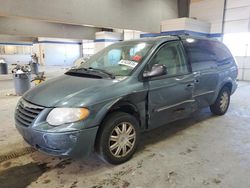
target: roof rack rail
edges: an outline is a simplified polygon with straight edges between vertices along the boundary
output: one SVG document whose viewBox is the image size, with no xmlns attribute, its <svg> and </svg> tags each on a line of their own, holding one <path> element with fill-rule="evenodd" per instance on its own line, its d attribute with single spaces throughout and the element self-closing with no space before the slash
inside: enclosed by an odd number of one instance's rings
<svg viewBox="0 0 250 188">
<path fill-rule="evenodd" d="M 178 38 L 180 41 L 181 39 L 180 35 L 173 34 L 169 36 L 174 36 Z"/>
<path fill-rule="evenodd" d="M 181 36 L 192 36 L 188 33 L 185 33 L 181 34 L 177 35 L 179 34 L 173 34 L 170 36 L 175 36 L 179 38 L 181 40 L 182 39 Z"/>
</svg>

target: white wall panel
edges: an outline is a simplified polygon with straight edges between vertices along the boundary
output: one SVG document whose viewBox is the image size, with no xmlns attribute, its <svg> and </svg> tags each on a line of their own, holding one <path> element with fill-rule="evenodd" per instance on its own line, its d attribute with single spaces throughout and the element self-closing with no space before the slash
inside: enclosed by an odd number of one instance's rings
<svg viewBox="0 0 250 188">
<path fill-rule="evenodd" d="M 245 69 L 243 73 L 243 80 L 248 81 L 250 81 L 250 69 Z"/>
<path fill-rule="evenodd" d="M 249 32 L 250 30 L 250 0 L 227 0 L 225 16 L 225 33 L 238 33 Z"/>
<path fill-rule="evenodd" d="M 179 19 L 174 19 L 162 21 L 161 24 L 161 31 L 164 32 L 168 31 L 183 30 L 195 31 L 197 32 L 208 33 L 210 32 L 211 24 L 205 21 L 197 20 L 198 19 L 184 18 L 177 18 Z"/>
<path fill-rule="evenodd" d="M 190 17 L 196 17 L 200 19 L 209 20 L 221 20 L 223 15 L 223 11 L 220 11 L 224 9 L 224 1 L 222 0 L 204 0 L 202 1 L 191 3 L 190 8 Z"/>
<path fill-rule="evenodd" d="M 207 21 L 211 23 L 211 31 L 209 32 L 216 33 L 220 33 L 222 32 L 222 28 L 221 26 L 223 19 L 224 1 L 225 0 L 203 0 L 201 1 L 195 1 L 191 2 L 190 9 L 190 17 L 195 17 L 201 20 Z"/>
<path fill-rule="evenodd" d="M 248 55 L 247 50 L 250 43 L 249 44 L 249 39 L 250 15 L 250 0 L 227 0 L 225 16 L 225 32 L 224 43 L 228 42 L 228 46 L 230 47 L 233 54 L 237 55 L 236 59 L 238 63 L 239 68 L 238 75 L 238 79 L 243 80 L 250 81 L 250 57 L 248 57 Z"/>
<path fill-rule="evenodd" d="M 108 46 L 116 42 L 95 42 L 94 47 L 94 53 L 96 53 Z"/>
<path fill-rule="evenodd" d="M 95 39 L 103 39 L 118 40 L 122 40 L 123 38 L 122 33 L 114 32 L 109 32 L 103 31 L 101 32 L 96 32 L 95 35 Z"/>
<path fill-rule="evenodd" d="M 237 79 L 239 80 L 243 80 L 243 69 L 239 68 L 238 70 L 238 74 Z"/>
<path fill-rule="evenodd" d="M 238 21 L 235 21 L 225 22 L 224 29 L 224 33 L 235 33 L 248 32 L 249 30 L 249 21 L 247 20 L 242 20 Z"/>
<path fill-rule="evenodd" d="M 243 69 L 244 68 L 246 63 L 250 60 L 248 57 L 238 56 L 235 57 L 238 67 L 238 68 Z"/>
<path fill-rule="evenodd" d="M 213 22 L 211 25 L 211 27 L 210 32 L 213 33 L 220 33 L 222 30 L 222 22 Z"/>
<path fill-rule="evenodd" d="M 245 57 L 244 69 L 249 69 L 250 71 L 250 58 L 249 57 Z M 249 76 L 250 76 L 250 75 L 249 74 Z"/>
<path fill-rule="evenodd" d="M 31 62 L 31 56 L 29 55 L 22 55 L 18 54 L 14 54 L 12 55 L 0 55 L 0 58 L 4 58 L 8 64 L 28 64 L 29 62 L 30 60 Z"/>
<path fill-rule="evenodd" d="M 244 67 L 244 62 L 240 59 L 235 61 L 237 61 L 238 70 L 239 69 L 243 69 Z M 245 58 L 243 57 L 238 57 L 241 58 Z"/>
<path fill-rule="evenodd" d="M 80 56 L 80 45 L 68 44 L 40 44 L 43 46 L 45 58 L 45 65 L 60 66 L 71 66 L 75 60 L 79 58 Z"/>
<path fill-rule="evenodd" d="M 141 34 L 143 33 L 139 31 L 129 30 L 124 30 L 124 38 L 122 39 L 126 40 L 139 39 L 140 38 L 140 34 Z"/>
<path fill-rule="evenodd" d="M 248 20 L 250 17 L 250 7 L 239 7 L 241 8 L 230 9 L 226 10 L 225 19 L 225 21 L 240 20 L 244 20 L 244 19 Z"/>
<path fill-rule="evenodd" d="M 235 57 L 239 67 L 238 75 L 238 79 L 241 80 L 250 81 L 250 57 L 239 57 L 237 56 Z"/>
<path fill-rule="evenodd" d="M 250 6 L 250 0 L 227 0 L 227 6 L 226 7 L 227 9 L 241 7 Z"/>
</svg>

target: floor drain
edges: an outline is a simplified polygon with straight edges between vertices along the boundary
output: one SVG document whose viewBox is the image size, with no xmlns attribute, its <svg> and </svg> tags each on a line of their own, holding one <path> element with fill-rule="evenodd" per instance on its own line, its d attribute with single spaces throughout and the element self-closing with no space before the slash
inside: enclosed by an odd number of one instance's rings
<svg viewBox="0 0 250 188">
<path fill-rule="evenodd" d="M 11 159 L 18 158 L 18 157 L 32 153 L 36 151 L 35 149 L 30 147 L 25 147 L 27 148 L 23 148 L 16 151 L 10 152 L 6 154 L 2 155 L 0 155 L 0 163 Z"/>
</svg>

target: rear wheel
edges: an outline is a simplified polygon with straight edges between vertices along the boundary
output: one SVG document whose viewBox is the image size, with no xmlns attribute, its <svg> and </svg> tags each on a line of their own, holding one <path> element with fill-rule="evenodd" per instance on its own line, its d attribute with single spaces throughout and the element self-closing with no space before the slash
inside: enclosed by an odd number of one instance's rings
<svg viewBox="0 0 250 188">
<path fill-rule="evenodd" d="M 98 134 L 97 143 L 96 148 L 99 155 L 104 161 L 113 164 L 119 164 L 128 161 L 132 156 L 135 152 L 139 137 L 139 125 L 137 119 L 131 115 L 126 113 L 120 112 L 116 112 L 109 115 L 102 126 Z"/>
<path fill-rule="evenodd" d="M 214 104 L 210 106 L 210 108 L 211 112 L 215 114 L 216 115 L 223 115 L 227 112 L 230 102 L 230 91 L 228 87 L 223 87 L 220 92 Z"/>
</svg>

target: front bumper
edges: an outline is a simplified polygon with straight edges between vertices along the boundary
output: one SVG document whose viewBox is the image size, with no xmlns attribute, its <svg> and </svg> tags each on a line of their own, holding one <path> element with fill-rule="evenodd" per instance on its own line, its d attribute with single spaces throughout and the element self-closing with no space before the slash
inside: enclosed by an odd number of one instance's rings
<svg viewBox="0 0 250 188">
<path fill-rule="evenodd" d="M 23 137 L 26 142 L 32 146 L 40 151 L 51 155 L 58 156 L 63 156 L 75 158 L 78 157 L 85 157 L 89 155 L 93 150 L 98 127 L 89 128 L 77 131 L 73 131 L 58 133 L 54 132 L 38 131 L 31 127 L 27 127 L 16 125 L 18 130 Z"/>
</svg>

